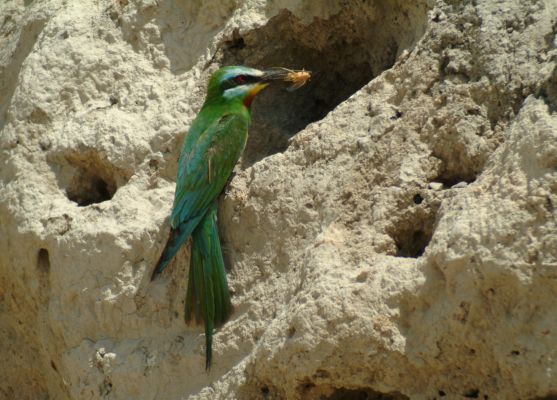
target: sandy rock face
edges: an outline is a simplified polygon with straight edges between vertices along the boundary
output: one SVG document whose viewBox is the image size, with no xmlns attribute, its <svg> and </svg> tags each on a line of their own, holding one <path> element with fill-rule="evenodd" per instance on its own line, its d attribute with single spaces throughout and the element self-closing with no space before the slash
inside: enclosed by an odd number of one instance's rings
<svg viewBox="0 0 557 400">
<path fill-rule="evenodd" d="M 8 399 L 182 399 L 186 398 L 289 399 L 551 399 L 557 390 L 557 2 L 546 0 L 460 2 L 446 0 L 346 2 L 294 1 L 73 1 L 3 1 L 0 14 L 0 397 Z M 201 105 L 208 76 L 221 65 L 238 63 L 258 67 L 283 66 L 313 70 L 311 83 L 294 93 L 271 87 L 255 100 L 250 138 L 238 168 L 220 203 L 220 224 L 235 312 L 215 336 L 213 369 L 205 373 L 203 330 L 182 322 L 189 252 L 186 248 L 160 280 L 150 283 L 148 278 L 166 240 L 180 146 L 189 125 Z"/>
</svg>

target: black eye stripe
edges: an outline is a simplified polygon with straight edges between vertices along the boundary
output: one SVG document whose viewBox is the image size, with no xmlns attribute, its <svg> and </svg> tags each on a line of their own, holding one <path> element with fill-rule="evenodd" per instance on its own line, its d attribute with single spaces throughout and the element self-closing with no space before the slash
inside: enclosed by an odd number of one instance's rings
<svg viewBox="0 0 557 400">
<path fill-rule="evenodd" d="M 246 75 L 242 74 L 243 75 L 239 75 L 234 78 L 236 83 L 239 84 L 247 84 L 257 82 L 261 79 L 259 77 L 250 75 Z"/>
<path fill-rule="evenodd" d="M 257 82 L 261 80 L 261 78 L 257 76 L 242 74 L 229 78 L 222 83 L 222 87 L 224 91 L 225 90 L 235 87 L 247 84 L 249 84 Z"/>
</svg>

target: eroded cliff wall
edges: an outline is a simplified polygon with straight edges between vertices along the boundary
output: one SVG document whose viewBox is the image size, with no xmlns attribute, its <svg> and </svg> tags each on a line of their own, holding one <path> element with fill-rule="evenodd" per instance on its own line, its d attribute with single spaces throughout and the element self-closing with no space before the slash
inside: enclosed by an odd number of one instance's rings
<svg viewBox="0 0 557 400">
<path fill-rule="evenodd" d="M 557 394 L 557 6 L 554 0 L 464 1 L 441 0 L 309 1 L 236 1 L 106 0 L 94 1 L 4 1 L 0 6 L 0 397 L 8 399 L 258 399 L 424 399 L 443 398 L 522 399 L 551 398 Z M 189 125 L 201 105 L 208 75 L 221 65 L 303 68 L 314 71 L 310 84 L 294 93 L 270 88 L 254 102 L 254 120 L 245 154 L 220 203 L 220 227 L 236 313 L 215 335 L 213 369 L 204 372 L 204 338 L 200 328 L 184 326 L 183 312 L 188 260 L 187 248 L 159 281 L 149 283 L 150 273 L 167 237 L 179 148 Z"/>
</svg>

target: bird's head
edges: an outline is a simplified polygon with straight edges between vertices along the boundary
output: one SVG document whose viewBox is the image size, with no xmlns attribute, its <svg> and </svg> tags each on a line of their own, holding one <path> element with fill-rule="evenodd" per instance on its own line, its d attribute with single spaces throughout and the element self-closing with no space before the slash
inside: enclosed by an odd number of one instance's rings
<svg viewBox="0 0 557 400">
<path fill-rule="evenodd" d="M 249 108 L 255 96 L 263 89 L 268 86 L 271 81 L 284 78 L 285 73 L 275 69 L 267 71 L 263 71 L 256 69 L 243 66 L 227 66 L 217 70 L 211 77 L 208 86 L 207 100 L 219 98 L 228 101 L 239 101 Z"/>
</svg>

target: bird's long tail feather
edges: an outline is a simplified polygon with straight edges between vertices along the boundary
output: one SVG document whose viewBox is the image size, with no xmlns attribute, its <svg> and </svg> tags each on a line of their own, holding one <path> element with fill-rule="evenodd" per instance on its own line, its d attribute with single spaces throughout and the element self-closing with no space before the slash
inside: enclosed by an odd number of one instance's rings
<svg viewBox="0 0 557 400">
<path fill-rule="evenodd" d="M 194 320 L 197 324 L 204 320 L 206 340 L 206 370 L 210 368 L 212 356 L 212 335 L 215 327 L 225 322 L 231 313 L 232 309 L 218 232 L 217 221 L 217 202 L 214 203 L 192 235 L 192 248 L 188 284 L 185 307 L 185 318 L 187 322 Z"/>
<path fill-rule="evenodd" d="M 175 228 L 171 228 L 168 240 L 151 277 L 151 281 L 163 272 L 183 244 L 187 241 L 194 230 L 200 222 L 200 221 L 203 216 L 196 217 L 182 224 Z"/>
</svg>

